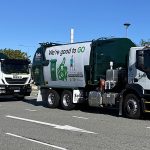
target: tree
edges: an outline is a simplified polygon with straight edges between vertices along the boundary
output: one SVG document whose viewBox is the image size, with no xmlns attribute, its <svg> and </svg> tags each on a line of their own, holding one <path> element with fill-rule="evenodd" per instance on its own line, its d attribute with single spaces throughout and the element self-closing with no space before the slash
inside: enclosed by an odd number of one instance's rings
<svg viewBox="0 0 150 150">
<path fill-rule="evenodd" d="M 150 39 L 146 41 L 147 40 L 141 39 L 140 45 L 143 46 L 145 46 L 150 45 Z"/>
<path fill-rule="evenodd" d="M 6 49 L 7 48 L 3 49 L 0 49 L 0 53 L 2 53 L 6 55 L 7 55 L 8 58 L 13 59 L 29 59 L 30 56 L 27 55 L 27 53 L 23 52 L 20 50 Z"/>
</svg>

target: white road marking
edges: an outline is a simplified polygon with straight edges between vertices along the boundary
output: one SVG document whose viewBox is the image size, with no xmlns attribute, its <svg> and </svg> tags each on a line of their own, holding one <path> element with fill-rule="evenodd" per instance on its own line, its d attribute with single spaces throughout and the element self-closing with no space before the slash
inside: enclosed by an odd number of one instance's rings
<svg viewBox="0 0 150 150">
<path fill-rule="evenodd" d="M 81 119 L 85 119 L 85 120 L 89 118 L 84 117 L 72 116 L 72 117 Z"/>
<path fill-rule="evenodd" d="M 26 109 L 25 110 L 33 112 L 37 111 L 38 110 Z"/>
<path fill-rule="evenodd" d="M 146 127 L 149 129 L 150 129 L 150 127 Z"/>
<path fill-rule="evenodd" d="M 51 147 L 62 150 L 66 150 L 68 149 L 57 146 L 46 143 L 35 140 L 28 138 L 18 135 L 10 133 L 6 133 L 4 134 L 8 135 L 22 139 L 33 142 L 47 146 Z"/>
<path fill-rule="evenodd" d="M 39 124 L 50 126 L 55 127 L 53 128 L 59 129 L 73 131 L 86 133 L 95 134 L 99 134 L 94 132 L 93 132 L 82 129 L 67 125 L 59 125 L 45 122 L 41 122 L 41 121 L 34 120 L 23 118 L 18 117 L 9 115 L 5 116 L 8 118 L 19 120 L 30 122 L 34 123 Z"/>
</svg>

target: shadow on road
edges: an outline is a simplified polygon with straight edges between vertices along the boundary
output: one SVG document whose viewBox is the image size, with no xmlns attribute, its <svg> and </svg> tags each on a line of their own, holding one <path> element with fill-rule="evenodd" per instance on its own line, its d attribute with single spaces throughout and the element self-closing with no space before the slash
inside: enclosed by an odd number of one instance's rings
<svg viewBox="0 0 150 150">
<path fill-rule="evenodd" d="M 84 112 L 96 114 L 102 114 L 112 116 L 118 117 L 122 117 L 124 116 L 119 116 L 119 111 L 116 109 L 111 109 L 103 108 L 91 107 L 87 105 L 89 104 L 78 104 L 75 109 L 76 110 L 78 110 Z M 35 106 L 42 106 L 49 109 L 47 106 L 42 103 L 44 102 L 37 102 L 36 99 L 32 98 L 28 99 L 21 100 L 24 102 Z M 141 119 L 139 120 L 150 120 L 150 113 L 146 114 L 143 114 Z M 62 108 L 60 107 L 56 109 L 61 109 L 62 111 Z M 15 100 L 11 100 L 12 101 L 19 101 L 17 100 L 13 99 Z M 10 100 L 9 98 L 8 101 L 10 101 Z M 2 100 L 5 101 L 6 101 L 6 100 Z"/>
<path fill-rule="evenodd" d="M 3 102 L 12 102 L 21 101 L 16 98 L 0 98 L 0 103 Z"/>
<path fill-rule="evenodd" d="M 84 112 L 90 113 L 103 114 L 114 116 L 118 116 L 118 112 L 117 110 L 113 110 L 101 108 L 91 107 L 86 104 L 78 104 L 75 109 L 76 110 L 78 110 Z M 44 102 L 37 102 L 36 99 L 32 98 L 28 99 L 24 99 L 23 102 L 34 105 L 35 106 L 42 106 L 46 108 L 49 108 L 44 104 L 42 103 Z M 60 106 L 56 109 L 61 109 L 62 111 L 62 109 Z"/>
<path fill-rule="evenodd" d="M 81 106 L 83 105 L 78 105 L 76 109 L 81 111 L 84 112 L 91 113 L 102 114 L 111 116 L 120 117 L 126 117 L 124 116 L 119 116 L 119 110 L 117 109 L 113 109 L 103 108 L 91 107 L 87 105 L 85 106 L 86 105 Z M 150 113 L 146 113 L 142 114 L 140 119 L 135 119 L 138 120 L 145 120 L 150 121 Z M 128 119 L 130 118 L 125 118 Z"/>
<path fill-rule="evenodd" d="M 150 113 L 147 113 L 142 116 L 142 120 L 146 120 L 150 121 Z"/>
<path fill-rule="evenodd" d="M 76 109 L 80 110 L 80 111 L 89 113 L 102 114 L 114 116 L 119 117 L 119 111 L 115 109 L 111 109 L 101 108 L 95 107 L 91 107 L 86 104 L 87 105 L 78 105 L 80 106 L 77 105 Z"/>
<path fill-rule="evenodd" d="M 34 105 L 35 106 L 42 106 L 43 105 L 42 102 L 37 102 L 35 98 L 26 99 L 26 97 L 23 101 L 22 99 L 23 102 Z"/>
</svg>

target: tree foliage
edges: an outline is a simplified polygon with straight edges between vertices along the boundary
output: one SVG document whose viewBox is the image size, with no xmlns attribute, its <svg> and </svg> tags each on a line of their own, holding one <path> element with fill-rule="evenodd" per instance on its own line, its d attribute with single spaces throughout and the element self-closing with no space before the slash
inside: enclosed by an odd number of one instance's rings
<svg viewBox="0 0 150 150">
<path fill-rule="evenodd" d="M 20 50 L 6 49 L 7 48 L 3 49 L 0 49 L 0 53 L 2 53 L 6 55 L 7 55 L 8 58 L 13 59 L 29 59 L 29 55 L 28 57 L 27 53 L 23 52 Z"/>
<path fill-rule="evenodd" d="M 146 41 L 147 40 L 141 39 L 140 45 L 143 46 L 148 46 L 149 45 L 150 47 L 150 39 Z"/>
</svg>

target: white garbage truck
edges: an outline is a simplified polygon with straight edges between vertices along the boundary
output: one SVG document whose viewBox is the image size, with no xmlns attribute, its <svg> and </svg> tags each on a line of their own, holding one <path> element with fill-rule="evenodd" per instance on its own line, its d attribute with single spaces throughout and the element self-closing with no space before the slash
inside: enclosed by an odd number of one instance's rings
<svg viewBox="0 0 150 150">
<path fill-rule="evenodd" d="M 30 72 L 29 67 L 30 61 L 27 59 L 9 59 L 6 54 L 0 53 L 0 98 L 7 97 L 7 98 L 14 97 L 20 100 L 24 98 L 25 96 L 29 96 L 31 92 L 31 85 L 30 87 L 31 79 L 31 70 Z"/>
<path fill-rule="evenodd" d="M 150 112 L 150 47 L 137 47 L 130 39 L 124 38 L 107 38 L 105 39 L 99 39 L 91 41 L 68 44 L 46 43 L 42 43 L 35 53 L 33 61 L 32 68 L 33 78 L 36 85 L 40 87 L 39 90 L 38 101 L 42 101 L 47 104 L 47 106 L 51 108 L 55 108 L 61 105 L 63 109 L 70 110 L 74 108 L 77 103 L 87 102 L 89 106 L 98 107 L 114 108 L 118 109 L 121 116 L 123 114 L 127 117 L 135 119 L 136 118 L 140 118 L 142 114 Z"/>
</svg>

